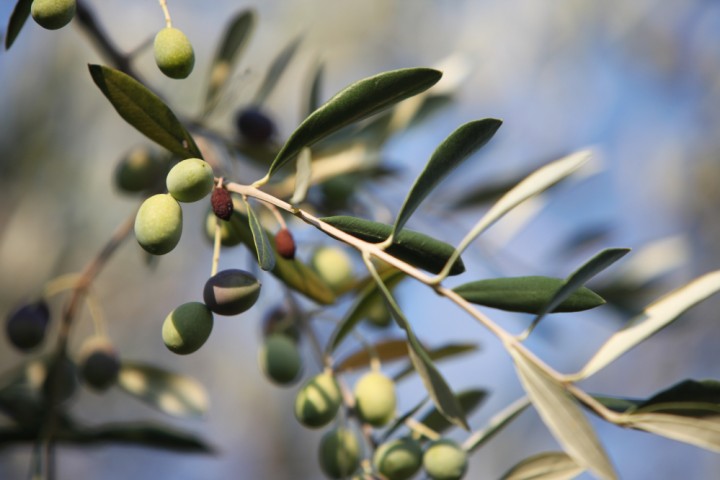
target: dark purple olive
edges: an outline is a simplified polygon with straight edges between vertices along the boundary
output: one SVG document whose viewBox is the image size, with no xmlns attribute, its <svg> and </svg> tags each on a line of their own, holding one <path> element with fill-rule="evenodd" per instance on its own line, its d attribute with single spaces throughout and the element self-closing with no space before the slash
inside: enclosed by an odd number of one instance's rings
<svg viewBox="0 0 720 480">
<path fill-rule="evenodd" d="M 255 107 L 248 107 L 238 112 L 235 119 L 237 128 L 242 138 L 251 143 L 262 143 L 266 142 L 272 137 L 275 132 L 275 126 L 273 121 L 264 113 L 259 109 Z"/>
<path fill-rule="evenodd" d="M 16 309 L 7 317 L 6 326 L 6 333 L 11 343 L 20 350 L 26 351 L 38 347 L 44 339 L 47 327 L 50 317 L 49 308 L 44 300 L 40 300 L 35 302 L 23 305 Z"/>
</svg>

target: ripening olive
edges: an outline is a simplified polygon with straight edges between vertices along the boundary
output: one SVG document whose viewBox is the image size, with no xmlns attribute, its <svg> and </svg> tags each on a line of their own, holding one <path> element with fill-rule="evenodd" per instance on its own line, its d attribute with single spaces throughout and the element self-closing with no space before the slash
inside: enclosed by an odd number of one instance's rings
<svg viewBox="0 0 720 480">
<path fill-rule="evenodd" d="M 167 161 L 160 155 L 146 146 L 139 146 L 130 150 L 121 158 L 116 167 L 114 174 L 114 178 L 115 184 L 120 191 L 131 193 L 135 193 L 144 191 L 159 185 L 161 178 L 167 174 Z"/>
<path fill-rule="evenodd" d="M 182 229 L 182 210 L 178 202 L 170 194 L 156 194 L 146 199 L 142 204 L 136 216 L 134 230 L 137 241 L 147 252 L 157 255 L 163 255 L 173 250 L 180 240 Z"/>
<path fill-rule="evenodd" d="M 116 382 L 120 371 L 120 361 L 117 353 L 111 342 L 105 337 L 98 336 L 88 338 L 81 347 L 78 359 L 78 364 L 80 368 L 80 376 L 84 383 L 95 390 L 102 391 L 106 390 Z"/>
<path fill-rule="evenodd" d="M 194 51 L 191 43 L 184 33 L 180 29 L 168 27 L 159 31 L 155 37 L 154 42 L 154 54 L 157 66 L 167 76 L 174 79 L 181 79 L 185 78 L 192 72 L 194 65 Z"/>
<path fill-rule="evenodd" d="M 311 428 L 319 428 L 331 422 L 336 415 L 340 407 L 342 399 L 339 387 L 331 372 L 325 372 L 315 376 L 305 383 L 298 392 L 295 401 L 295 416 L 300 423 Z"/>
<path fill-rule="evenodd" d="M 313 268 L 324 281 L 332 288 L 336 290 L 344 288 L 353 279 L 353 265 L 350 256 L 343 250 L 337 247 L 326 246 L 317 249 L 311 259 L 311 264 Z"/>
<path fill-rule="evenodd" d="M 44 339 L 47 327 L 50 317 L 49 308 L 44 300 L 38 300 L 38 301 L 20 306 L 8 315 L 6 323 L 6 333 L 11 343 L 19 349 L 25 351 L 30 350 L 40 345 Z"/>
<path fill-rule="evenodd" d="M 275 126 L 273 121 L 262 111 L 256 107 L 248 107 L 238 112 L 235 119 L 236 126 L 242 137 L 249 142 L 254 143 L 263 143 L 268 141 L 275 132 Z"/>
<path fill-rule="evenodd" d="M 302 368 L 302 359 L 297 344 L 287 336 L 280 334 L 275 334 L 267 337 L 264 342 L 260 350 L 259 357 L 259 361 L 260 367 L 263 372 L 270 380 L 279 385 L 289 385 L 299 378 Z"/>
<path fill-rule="evenodd" d="M 332 479 L 337 479 L 346 478 L 360 466 L 361 450 L 360 443 L 356 435 L 349 429 L 340 427 L 329 431 L 323 435 L 319 445 L 319 463 L 322 470 L 326 476 Z"/>
<path fill-rule="evenodd" d="M 237 315 L 246 311 L 255 304 L 260 294 L 261 284 L 256 277 L 248 272 L 237 269 L 227 269 L 219 272 L 207 280 L 203 292 L 203 299 L 208 308 L 215 313 L 228 316 Z"/>
<path fill-rule="evenodd" d="M 391 379 L 379 372 L 369 372 L 361 377 L 356 384 L 354 391 L 356 405 L 355 407 L 360 418 L 365 422 L 373 426 L 382 426 L 388 423 L 395 416 L 396 400 L 395 385 Z"/>
<path fill-rule="evenodd" d="M 213 317 L 212 313 L 205 304 L 198 302 L 191 302 L 180 305 L 166 317 L 162 327 L 162 337 L 165 344 L 172 352 L 183 355 L 192 353 L 199 349 L 207 340 L 213 328 Z"/>
<path fill-rule="evenodd" d="M 283 258 L 290 260 L 295 259 L 296 245 L 292 233 L 286 228 L 281 228 L 275 236 L 275 248 L 278 254 Z"/>
<path fill-rule="evenodd" d="M 296 317 L 296 312 L 279 304 L 267 312 L 263 319 L 262 326 L 262 332 L 265 337 L 278 334 L 286 336 L 296 343 L 300 340 L 301 334 Z"/>
<path fill-rule="evenodd" d="M 76 9 L 76 0 L 33 0 L 31 4 L 31 14 L 34 20 L 41 26 L 46 29 L 55 30 L 63 27 L 69 23 L 74 17 Z"/>
<path fill-rule="evenodd" d="M 377 448 L 373 456 L 373 465 L 376 470 L 389 480 L 406 480 L 414 476 L 418 471 L 422 465 L 422 461 L 423 453 L 419 442 L 410 438 L 403 438 L 389 441 L 382 444 Z"/>
<path fill-rule="evenodd" d="M 214 184 L 214 176 L 212 168 L 207 162 L 197 158 L 191 158 L 183 160 L 174 166 L 169 172 L 166 178 L 166 185 L 169 193 L 177 200 L 181 202 L 194 202 L 200 200 L 206 196 L 212 191 Z"/>
<path fill-rule="evenodd" d="M 428 476 L 434 480 L 458 480 L 462 478 L 466 472 L 467 468 L 467 454 L 457 443 L 450 439 L 444 438 L 432 442 L 423 455 L 423 466 Z"/>
</svg>

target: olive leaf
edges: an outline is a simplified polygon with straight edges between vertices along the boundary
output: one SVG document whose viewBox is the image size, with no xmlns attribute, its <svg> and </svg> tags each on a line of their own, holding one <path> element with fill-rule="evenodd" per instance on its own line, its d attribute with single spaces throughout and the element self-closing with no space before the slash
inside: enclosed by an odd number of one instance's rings
<svg viewBox="0 0 720 480">
<path fill-rule="evenodd" d="M 362 348 L 348 355 L 342 360 L 338 361 L 334 369 L 337 372 L 345 372 L 368 367 L 373 356 L 382 362 L 389 362 L 408 357 L 408 352 L 407 341 L 404 339 L 385 339 L 370 346 L 370 348 Z"/>
<path fill-rule="evenodd" d="M 18 0 L 10 16 L 5 36 L 5 49 L 9 50 L 22 29 L 31 12 L 31 8 L 32 0 Z"/>
<path fill-rule="evenodd" d="M 393 227 L 392 236 L 402 230 L 406 222 L 427 196 L 447 175 L 465 160 L 488 142 L 499 128 L 502 122 L 496 119 L 484 119 L 467 123 L 461 126 L 453 132 L 436 148 L 427 164 L 416 180 L 404 201 Z"/>
<path fill-rule="evenodd" d="M 253 239 L 254 247 L 258 260 L 258 264 L 262 270 L 269 271 L 274 270 L 276 263 L 276 259 L 271 245 L 267 235 L 254 211 L 247 200 L 243 198 L 246 208 L 249 225 Z"/>
<path fill-rule="evenodd" d="M 535 314 L 541 313 L 544 308 L 549 305 L 554 296 L 565 284 L 564 279 L 542 276 L 524 276 L 487 279 L 466 283 L 452 289 L 468 302 L 502 310 Z M 554 308 L 552 312 L 577 312 L 597 307 L 605 303 L 603 299 L 587 287 L 579 287 Z"/>
<path fill-rule="evenodd" d="M 301 40 L 299 37 L 291 41 L 274 59 L 263 80 L 254 100 L 254 105 L 259 105 L 263 104 L 272 92 L 280 78 L 286 69 L 297 50 Z"/>
<path fill-rule="evenodd" d="M 207 393 L 203 386 L 193 378 L 168 371 L 152 365 L 136 362 L 123 362 L 118 379 L 118 386 L 127 393 L 167 414 L 182 417 L 198 417 L 204 415 L 207 411 L 209 403 Z"/>
<path fill-rule="evenodd" d="M 399 428 L 404 425 L 406 421 L 417 413 L 427 402 L 430 398 L 426 396 L 421 400 L 413 407 L 400 416 L 393 420 L 393 421 L 386 429 L 383 433 L 379 440 L 379 444 L 384 442 L 391 437 L 394 432 Z"/>
<path fill-rule="evenodd" d="M 451 358 L 476 351 L 479 349 L 479 345 L 472 343 L 452 343 L 433 348 L 427 350 L 427 353 L 430 359 L 434 361 Z M 411 363 L 393 375 L 393 380 L 398 381 L 415 371 Z"/>
<path fill-rule="evenodd" d="M 492 417 L 484 429 L 474 432 L 463 444 L 463 449 L 469 453 L 473 452 L 496 435 L 500 431 L 506 426 L 528 407 L 531 403 L 527 397 L 523 397 L 510 404 L 501 411 Z"/>
<path fill-rule="evenodd" d="M 642 313 L 629 321 L 624 328 L 612 335 L 599 349 L 583 368 L 573 377 L 586 378 L 602 369 L 629 350 L 650 336 L 671 323 L 690 308 L 720 290 L 720 271 L 715 271 L 704 275 L 679 288 L 646 307 Z"/>
<path fill-rule="evenodd" d="M 296 156 L 303 147 L 308 147 L 343 127 L 363 119 L 407 98 L 425 90 L 437 82 L 441 76 L 441 72 L 427 68 L 409 68 L 386 72 L 355 82 L 338 93 L 307 117 L 290 136 L 272 163 L 265 178 L 257 183 L 264 183 L 282 167 Z"/>
<path fill-rule="evenodd" d="M 568 455 L 564 452 L 544 452 L 524 459 L 513 467 L 502 476 L 500 480 L 570 480 L 575 478 L 586 470 L 581 467 Z"/>
<path fill-rule="evenodd" d="M 99 65 L 89 65 L 89 69 L 94 82 L 110 102 L 122 118 L 150 139 L 182 158 L 202 158 L 202 155 L 190 134 L 183 126 L 168 106 L 156 95 L 139 82 L 123 72 L 107 67 Z"/>
<path fill-rule="evenodd" d="M 468 424 L 461 406 L 458 400 L 443 377 L 435 366 L 425 350 L 416 337 L 410 325 L 381 278 L 368 258 L 363 257 L 368 269 L 375 279 L 393 316 L 398 324 L 406 333 L 409 349 L 409 356 L 425 387 L 438 410 L 450 423 L 469 430 Z"/>
<path fill-rule="evenodd" d="M 394 239 L 392 245 L 387 248 L 386 252 L 414 266 L 437 274 L 447 263 L 455 250 L 451 245 L 415 231 L 404 229 Z M 367 242 L 378 243 L 387 239 L 392 230 L 392 226 L 355 217 L 347 216 L 322 217 L 321 220 L 347 233 Z M 449 271 L 449 275 L 456 275 L 465 272 L 465 266 L 458 256 L 453 263 L 453 267 Z"/>
<path fill-rule="evenodd" d="M 366 317 L 374 302 L 380 301 L 383 302 L 383 296 L 376 282 L 372 281 L 363 287 L 357 296 L 355 301 L 343 319 L 338 324 L 330 338 L 328 345 L 327 353 L 332 353 L 342 341 L 355 327 L 360 321 Z M 387 269 L 380 273 L 380 276 L 389 290 L 391 291 L 400 281 L 406 277 L 404 273 L 395 268 Z"/>
<path fill-rule="evenodd" d="M 305 147 L 300 151 L 296 165 L 295 186 L 294 191 L 289 203 L 293 205 L 297 205 L 305 200 L 309 188 L 311 184 L 312 176 L 312 155 L 309 148 Z"/>
<path fill-rule="evenodd" d="M 319 108 L 321 104 L 321 90 L 324 71 L 324 66 L 321 62 L 315 66 L 311 80 L 309 82 L 307 105 L 304 113 L 304 117 L 308 117 L 311 113 Z"/>
<path fill-rule="evenodd" d="M 469 389 L 457 393 L 456 397 L 466 417 L 472 414 L 474 410 L 483 403 L 487 396 L 487 391 L 480 389 Z M 441 434 L 453 425 L 434 407 L 422 417 L 419 421 L 430 429 Z"/>
<path fill-rule="evenodd" d="M 575 171 L 588 161 L 590 155 L 590 151 L 581 151 L 562 158 L 544 166 L 535 171 L 502 196 L 476 224 L 461 242 L 449 260 L 447 264 L 437 276 L 443 280 L 449 273 L 453 263 L 476 238 L 510 211 L 525 201 L 549 188 Z"/>
<path fill-rule="evenodd" d="M 588 470 L 600 479 L 617 479 L 614 469 L 595 432 L 580 408 L 579 404 L 562 383 L 537 366 L 535 362 L 513 344 L 507 348 L 514 361 L 519 379 L 543 421 L 561 446 L 580 467 Z"/>
<path fill-rule="evenodd" d="M 209 73 L 209 78 L 205 101 L 205 114 L 209 113 L 216 105 L 220 93 L 229 79 L 236 61 L 245 48 L 255 27 L 257 19 L 256 11 L 248 9 L 240 12 L 234 16 L 228 24 L 220 42 L 218 49 L 212 61 Z"/>
</svg>

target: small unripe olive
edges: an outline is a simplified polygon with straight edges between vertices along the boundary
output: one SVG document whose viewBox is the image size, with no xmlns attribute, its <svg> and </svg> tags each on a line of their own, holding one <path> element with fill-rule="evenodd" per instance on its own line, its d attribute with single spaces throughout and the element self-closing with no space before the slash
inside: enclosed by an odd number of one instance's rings
<svg viewBox="0 0 720 480">
<path fill-rule="evenodd" d="M 295 258 L 296 246 L 294 239 L 290 231 L 286 228 L 281 228 L 275 236 L 275 246 L 276 250 L 280 256 L 286 259 L 291 260 Z"/>
<path fill-rule="evenodd" d="M 324 372 L 313 377 L 301 387 L 296 396 L 294 409 L 297 420 L 302 424 L 311 428 L 318 428 L 328 424 L 334 419 L 340 407 L 342 399 L 339 387 L 335 379 L 332 374 L 328 372 Z"/>
<path fill-rule="evenodd" d="M 300 341 L 300 329 L 298 326 L 298 322 L 295 316 L 297 313 L 279 304 L 266 313 L 263 319 L 262 326 L 263 335 L 266 337 L 277 334 L 286 336 L 296 343 Z"/>
<path fill-rule="evenodd" d="M 158 185 L 161 178 L 167 174 L 167 162 L 156 152 L 145 146 L 139 146 L 132 149 L 121 158 L 116 167 L 114 174 L 114 178 L 115 184 L 119 190 L 130 193 L 142 192 Z"/>
<path fill-rule="evenodd" d="M 259 359 L 260 368 L 263 372 L 270 380 L 279 385 L 289 385 L 293 383 L 298 379 L 302 369 L 302 359 L 296 343 L 287 336 L 280 334 L 274 334 L 266 338 L 260 350 Z"/>
<path fill-rule="evenodd" d="M 432 442 L 423 455 L 423 466 L 428 476 L 434 480 L 458 480 L 462 478 L 466 472 L 467 468 L 467 454 L 457 443 L 450 439 L 445 438 Z"/>
<path fill-rule="evenodd" d="M 67 357 L 63 357 L 59 361 L 55 360 L 51 361 L 47 366 L 42 385 L 42 392 L 45 398 L 49 400 L 54 404 L 59 404 L 67 400 L 73 396 L 77 388 L 77 369 L 75 364 Z"/>
<path fill-rule="evenodd" d="M 215 313 L 228 316 L 237 315 L 246 311 L 255 304 L 260 294 L 261 284 L 256 277 L 248 272 L 237 269 L 227 269 L 219 272 L 207 280 L 203 292 L 203 299 L 208 308 Z"/>
<path fill-rule="evenodd" d="M 382 297 L 377 297 L 367 305 L 365 312 L 365 317 L 370 325 L 380 328 L 384 328 L 390 326 L 392 323 L 392 316 Z"/>
<path fill-rule="evenodd" d="M 328 247 L 330 246 L 317 249 L 311 259 L 311 264 L 313 268 L 324 281 L 332 288 L 338 290 L 344 288 L 353 279 L 353 265 L 350 256 L 343 250 L 337 247 Z"/>
<path fill-rule="evenodd" d="M 156 194 L 146 199 L 142 204 L 136 216 L 134 230 L 137 241 L 147 252 L 157 255 L 163 255 L 173 250 L 180 240 L 182 229 L 182 210 L 178 202 L 168 194 Z"/>
<path fill-rule="evenodd" d="M 194 202 L 200 200 L 209 194 L 213 188 L 214 184 L 214 176 L 212 168 L 207 162 L 197 158 L 191 158 L 183 160 L 174 166 L 169 172 L 166 178 L 166 185 L 169 193 L 177 200 L 181 202 Z"/>
<path fill-rule="evenodd" d="M 213 314 L 202 302 L 190 302 L 181 305 L 171 312 L 166 318 L 162 327 L 162 338 L 168 349 L 177 354 L 183 355 L 192 353 L 199 349 L 207 340 L 213 328 Z"/>
<path fill-rule="evenodd" d="M 365 422 L 376 427 L 385 425 L 394 417 L 396 405 L 396 399 L 395 386 L 392 380 L 383 374 L 378 372 L 369 372 L 361 377 L 356 384 L 354 391 L 357 412 L 360 418 Z"/>
<path fill-rule="evenodd" d="M 220 222 L 220 241 L 222 246 L 229 247 L 236 246 L 242 243 L 242 236 L 239 229 L 243 227 L 237 223 L 236 219 L 232 218 L 228 221 L 218 219 L 212 211 L 209 211 L 206 218 L 205 229 L 206 238 L 212 243 L 214 243 L 215 230 L 216 226 L 216 220 Z"/>
<path fill-rule="evenodd" d="M 266 114 L 256 107 L 248 107 L 238 112 L 235 119 L 237 128 L 243 138 L 249 142 L 254 143 L 263 143 L 269 140 L 275 132 L 275 127 L 274 123 Z"/>
<path fill-rule="evenodd" d="M 377 448 L 373 457 L 373 467 L 388 480 L 406 480 L 414 476 L 418 471 L 422 465 L 422 461 L 423 453 L 419 442 L 410 438 L 403 438 L 389 441 L 382 444 Z"/>
<path fill-rule="evenodd" d="M 49 309 L 45 301 L 40 300 L 35 302 L 20 306 L 8 315 L 6 323 L 6 333 L 11 343 L 19 349 L 25 351 L 30 350 L 40 345 L 44 339 L 47 327 L 50 317 Z"/>
<path fill-rule="evenodd" d="M 33 0 L 31 6 L 31 14 L 33 18 L 38 24 L 44 28 L 52 30 L 61 28 L 68 24 L 73 19 L 76 9 L 76 0 Z"/>
<path fill-rule="evenodd" d="M 185 78 L 192 72 L 194 65 L 194 51 L 191 43 L 184 33 L 180 29 L 168 27 L 159 31 L 155 37 L 154 42 L 154 54 L 156 63 L 161 71 L 167 76 L 174 79 L 181 79 Z"/>
<path fill-rule="evenodd" d="M 78 364 L 80 368 L 80 375 L 85 384 L 94 389 L 100 391 L 106 390 L 116 382 L 120 371 L 121 364 L 117 353 L 111 342 L 106 338 L 98 336 L 89 338 L 82 345 L 78 358 Z"/>
<path fill-rule="evenodd" d="M 354 472 L 360 466 L 361 452 L 360 442 L 351 429 L 341 428 L 333 429 L 324 434 L 320 442 L 319 449 L 319 463 L 322 470 L 326 476 L 332 479 L 337 479 L 346 478 Z"/>
</svg>

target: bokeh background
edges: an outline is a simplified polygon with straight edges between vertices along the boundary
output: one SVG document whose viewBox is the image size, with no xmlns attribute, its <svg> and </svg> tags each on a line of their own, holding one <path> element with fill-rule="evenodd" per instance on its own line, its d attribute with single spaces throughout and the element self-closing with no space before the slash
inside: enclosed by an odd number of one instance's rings
<svg viewBox="0 0 720 480">
<path fill-rule="evenodd" d="M 301 48 L 267 105 L 285 136 L 298 124 L 308 76 L 315 61 L 325 62 L 324 98 L 359 78 L 395 68 L 434 65 L 451 55 L 461 55 L 469 68 L 451 106 L 391 141 L 384 151 L 388 164 L 402 168 L 401 175 L 371 187 L 364 199 L 394 211 L 434 147 L 462 122 L 485 117 L 503 118 L 504 124 L 491 143 L 435 192 L 409 225 L 456 243 L 484 208 L 450 212 L 446 205 L 463 192 L 517 175 L 573 151 L 592 147 L 599 168 L 594 175 L 571 180 L 499 223 L 466 254 L 470 272 L 478 278 L 496 275 L 567 275 L 599 249 L 612 246 L 633 247 L 625 268 L 617 265 L 597 279 L 598 290 L 623 279 L 632 297 L 587 314 L 549 317 L 528 342 L 532 349 L 561 371 L 577 369 L 633 309 L 718 266 L 720 146 L 720 4 L 708 0 L 664 1 L 497 0 L 444 2 L 425 0 L 342 2 L 249 2 L 172 0 L 173 21 L 193 42 L 196 54 L 195 72 L 184 82 L 169 81 L 156 70 L 149 50 L 140 51 L 134 65 L 180 114 L 196 112 L 203 98 L 207 67 L 227 18 L 242 8 L 255 8 L 260 24 L 237 71 L 219 128 L 232 132 L 232 112 L 249 99 L 273 57 L 292 39 L 302 34 Z M 179 303 L 197 299 L 209 271 L 212 251 L 201 234 L 204 205 L 187 207 L 185 233 L 178 249 L 148 270 L 134 241 L 124 245 L 94 286 L 109 323 L 110 334 L 124 358 L 148 361 L 197 377 L 208 389 L 212 408 L 203 420 L 175 420 L 155 411 L 115 390 L 103 395 L 83 391 L 71 410 L 86 422 L 156 418 L 199 433 L 217 447 L 218 455 L 206 456 L 124 447 L 60 448 L 58 478 L 220 478 L 267 479 L 319 478 L 315 450 L 321 433 L 300 428 L 292 414 L 293 389 L 278 389 L 263 379 L 256 362 L 261 313 L 277 303 L 281 290 L 269 279 L 256 309 L 240 318 L 219 319 L 208 343 L 192 357 L 177 357 L 164 348 L 158 331 L 166 314 Z M 76 26 L 50 33 L 29 22 L 11 50 L 0 53 L 0 313 L 38 292 L 49 278 L 79 270 L 137 203 L 115 191 L 110 174 L 119 156 L 144 138 L 122 121 L 92 84 L 86 63 L 105 63 Z M 710 299 L 582 385 L 592 392 L 643 398 L 685 378 L 718 378 L 718 299 Z M 454 388 L 484 387 L 491 395 L 470 421 L 477 430 L 505 404 L 523 395 L 509 360 L 496 341 L 468 317 L 420 287 L 407 283 L 397 293 L 419 336 L 432 345 L 473 339 L 482 345 L 480 352 L 440 365 Z M 715 478 L 720 468 L 718 455 L 673 441 L 592 421 L 623 479 Z M 497 478 L 521 458 L 558 447 L 535 413 L 529 410 L 472 458 L 469 478 Z M 113 40 L 125 51 L 143 45 L 164 24 L 161 10 L 153 1 L 89 1 Z M 29 446 L 0 448 L 0 478 L 24 478 L 28 472 Z M 400 383 L 401 408 L 413 405 L 423 394 L 418 380 Z M 25 360 L 0 338 L 0 363 L 4 371 Z M 322 238 L 297 226 L 301 256 L 307 257 Z M 521 331 L 527 318 L 489 312 L 511 331 Z M 247 252 L 223 254 L 225 265 L 248 265 Z M 74 330 L 74 347 L 92 328 L 85 316 Z M 14 2 L 0 4 L 0 23 L 6 23 Z M 318 366 L 308 361 L 307 375 Z"/>
</svg>

